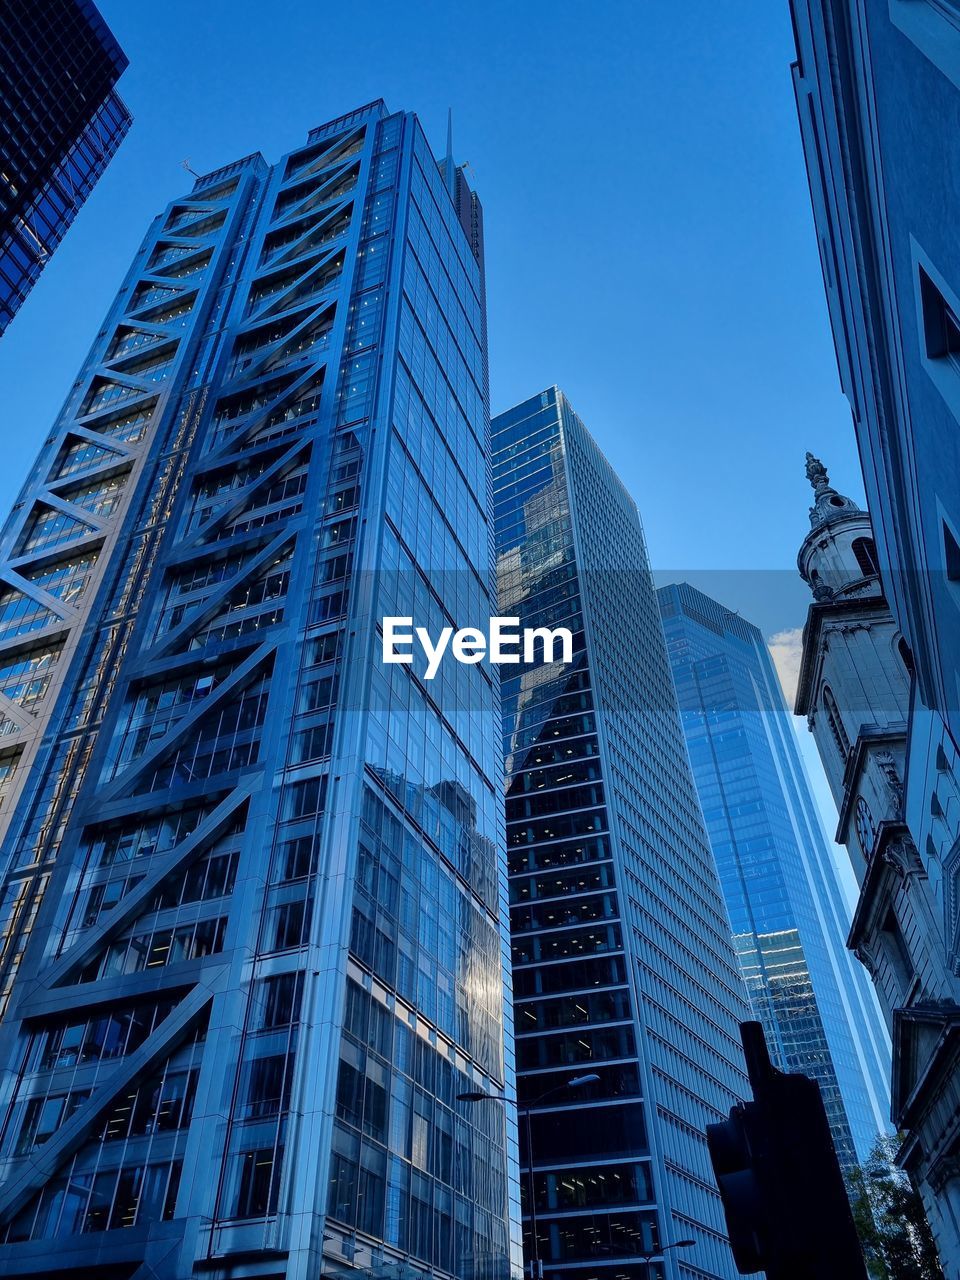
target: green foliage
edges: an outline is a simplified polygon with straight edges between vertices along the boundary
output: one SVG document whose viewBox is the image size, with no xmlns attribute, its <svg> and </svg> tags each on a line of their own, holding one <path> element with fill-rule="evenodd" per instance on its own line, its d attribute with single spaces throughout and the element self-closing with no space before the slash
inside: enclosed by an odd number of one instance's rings
<svg viewBox="0 0 960 1280">
<path fill-rule="evenodd" d="M 848 1177 L 848 1187 L 854 1220 L 859 1235 L 871 1280 L 944 1280 L 930 1228 L 919 1196 L 894 1162 L 900 1146 L 900 1139 L 880 1135 L 866 1163 Z"/>
</svg>

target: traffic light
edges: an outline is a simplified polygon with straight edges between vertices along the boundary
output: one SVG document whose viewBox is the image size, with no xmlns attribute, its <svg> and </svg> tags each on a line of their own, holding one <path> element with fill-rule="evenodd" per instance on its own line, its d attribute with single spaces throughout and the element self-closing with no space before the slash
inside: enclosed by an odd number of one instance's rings
<svg viewBox="0 0 960 1280">
<path fill-rule="evenodd" d="M 765 1270 L 768 1280 L 868 1280 L 818 1083 L 804 1075 L 782 1073 L 771 1064 L 760 1022 L 741 1023 L 741 1033 L 754 1100 L 732 1108 L 728 1120 L 707 1127 L 708 1146 L 725 1213 L 735 1264 L 742 1275 Z"/>
</svg>

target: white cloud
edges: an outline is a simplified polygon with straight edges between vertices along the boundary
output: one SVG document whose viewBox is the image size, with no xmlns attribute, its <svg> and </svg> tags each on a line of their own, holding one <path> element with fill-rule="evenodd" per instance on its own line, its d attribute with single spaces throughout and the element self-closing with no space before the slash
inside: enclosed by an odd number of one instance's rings
<svg viewBox="0 0 960 1280">
<path fill-rule="evenodd" d="M 780 631 L 768 638 L 768 645 L 786 698 L 792 712 L 798 684 L 802 651 L 802 628 L 793 628 Z"/>
</svg>

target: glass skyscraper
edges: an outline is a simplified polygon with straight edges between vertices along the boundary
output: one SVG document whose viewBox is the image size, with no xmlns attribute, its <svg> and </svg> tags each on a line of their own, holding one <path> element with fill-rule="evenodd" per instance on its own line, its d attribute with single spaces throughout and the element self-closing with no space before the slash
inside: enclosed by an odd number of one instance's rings
<svg viewBox="0 0 960 1280">
<path fill-rule="evenodd" d="M 0 334 L 4 331 L 106 167 L 131 124 L 131 115 L 113 88 L 128 62 L 92 0 L 0 0 Z"/>
<path fill-rule="evenodd" d="M 450 157 L 439 167 L 415 117 L 375 102 L 323 125 L 273 167 L 256 153 L 204 176 L 154 220 L 3 532 L 0 607 L 0 766 L 3 789 L 0 1195 L 3 1275 L 34 1274 L 55 1256 L 59 1275 L 304 1279 L 357 1272 L 504 1278 L 516 1253 L 516 1151 L 503 1109 L 457 1102 L 460 1091 L 512 1092 L 511 1036 L 502 998 L 508 961 L 497 689 L 487 668 L 454 664 L 429 684 L 415 668 L 382 665 L 377 620 L 402 613 L 466 623 L 495 613 L 480 205 Z"/>
<path fill-rule="evenodd" d="M 889 1127 L 889 1041 L 875 994 L 863 969 L 845 947 L 851 915 L 815 806 L 772 658 L 758 628 L 688 584 L 663 586 L 658 595 L 688 749 L 734 932 L 734 940 L 755 1017 L 763 1023 L 771 1055 L 778 1068 L 805 1073 L 819 1082 L 841 1166 L 847 1171 L 867 1157 L 878 1135 Z"/>
<path fill-rule="evenodd" d="M 546 1280 L 633 1280 L 649 1258 L 648 1278 L 736 1276 L 703 1131 L 747 1093 L 738 1028 L 748 1011 L 727 917 L 686 754 L 655 594 L 636 505 L 561 392 L 553 387 L 493 419 L 495 518 L 501 615 L 520 618 L 522 627 L 567 627 L 575 637 L 571 663 L 501 668 L 518 1084 L 520 1107 L 529 1107 L 534 1186 L 523 1185 L 526 1257 L 541 1260 Z M 567 1082 L 581 1074 L 596 1078 L 573 1088 Z"/>
</svg>

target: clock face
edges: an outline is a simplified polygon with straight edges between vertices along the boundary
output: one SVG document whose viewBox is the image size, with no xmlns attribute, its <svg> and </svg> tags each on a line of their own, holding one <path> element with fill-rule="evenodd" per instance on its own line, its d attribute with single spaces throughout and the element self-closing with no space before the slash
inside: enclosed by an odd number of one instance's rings
<svg viewBox="0 0 960 1280">
<path fill-rule="evenodd" d="M 876 830 L 869 807 L 861 795 L 856 801 L 856 829 L 859 842 L 865 857 L 869 857 L 875 840 Z"/>
</svg>

